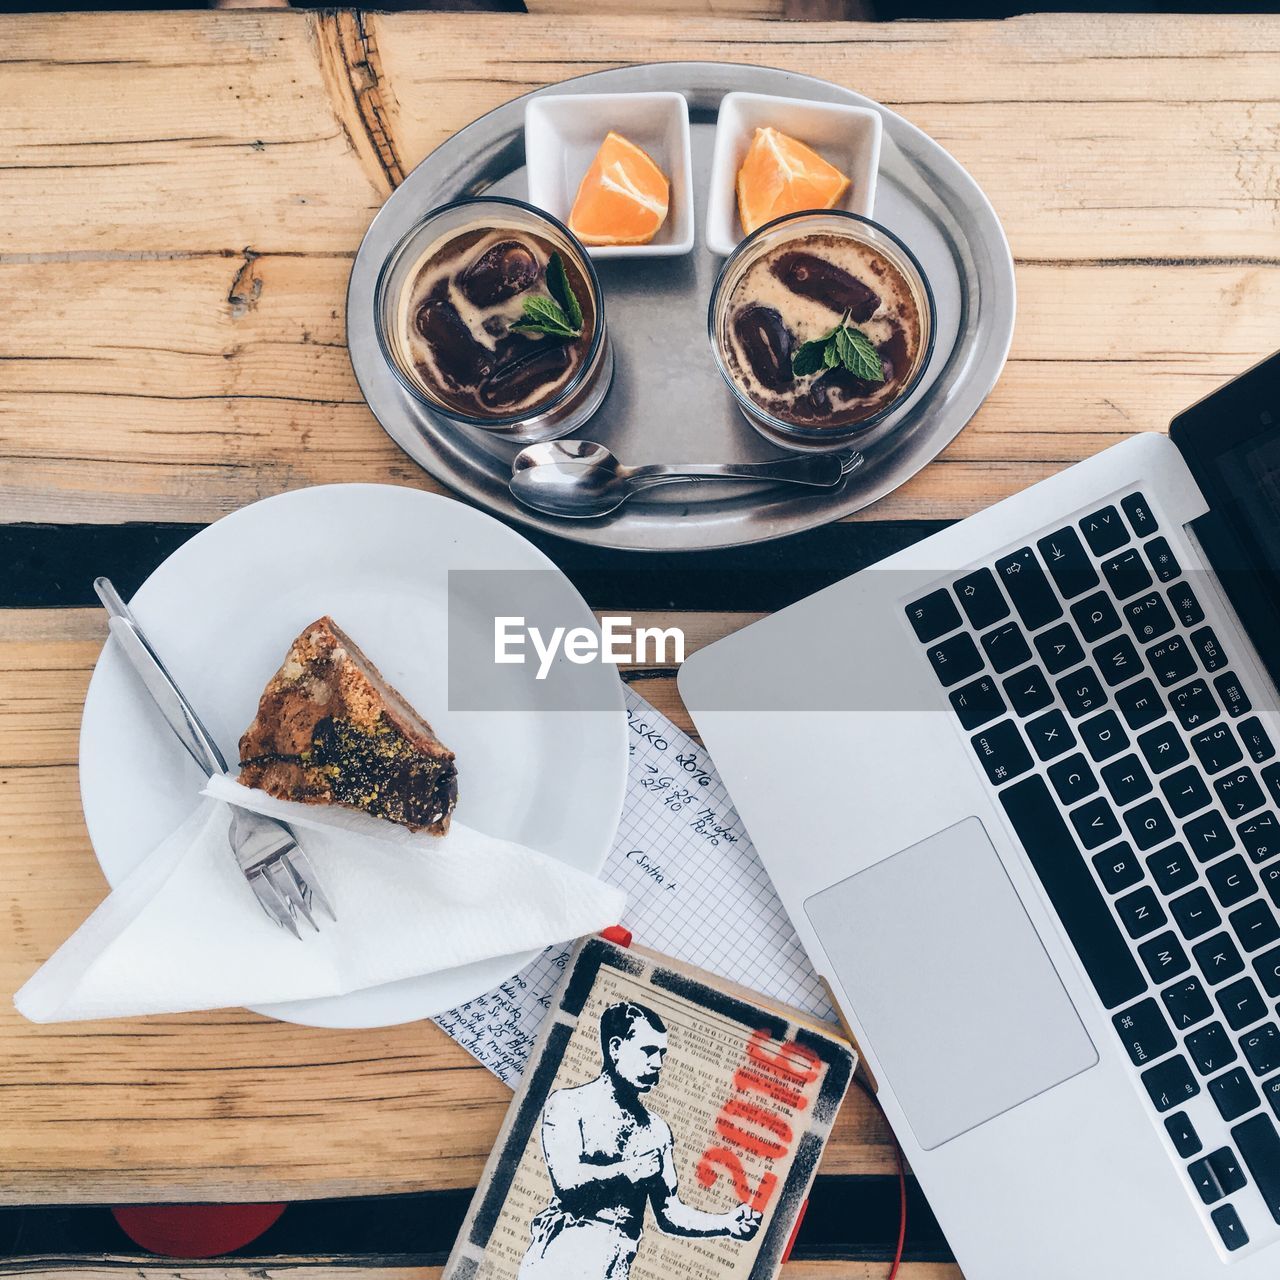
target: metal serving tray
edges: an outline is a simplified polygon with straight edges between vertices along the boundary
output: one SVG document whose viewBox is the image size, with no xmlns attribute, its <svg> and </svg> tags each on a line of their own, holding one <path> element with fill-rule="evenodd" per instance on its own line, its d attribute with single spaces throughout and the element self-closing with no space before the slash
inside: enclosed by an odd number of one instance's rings
<svg viewBox="0 0 1280 1280">
<path fill-rule="evenodd" d="M 1013 263 L 1000 222 L 976 182 L 940 145 L 899 116 L 859 94 L 808 76 L 730 63 L 657 63 L 589 74 L 538 92 L 585 93 L 672 90 L 685 94 L 690 108 L 698 244 L 687 257 L 596 261 L 616 357 L 614 383 L 602 408 L 576 435 L 606 444 L 627 464 L 756 460 L 780 456 L 741 416 L 714 365 L 706 331 L 708 300 L 722 260 L 700 243 L 717 111 L 724 94 L 739 90 L 871 107 L 881 112 L 885 126 L 874 217 L 911 246 L 930 280 L 937 307 L 937 339 L 930 363 L 895 434 L 869 450 L 864 465 L 834 490 L 816 492 L 775 485 L 703 482 L 663 487 L 603 518 L 586 521 L 558 520 L 518 505 L 506 487 L 516 447 L 484 432 L 439 420 L 417 405 L 399 384 L 381 356 L 374 328 L 374 289 L 383 262 L 411 225 L 432 207 L 465 195 L 492 194 L 526 198 L 523 134 L 525 96 L 499 107 L 454 135 L 411 172 L 374 218 L 354 262 L 348 295 L 347 332 L 352 363 L 363 393 L 383 428 L 423 468 L 452 489 L 498 515 L 556 535 L 603 547 L 659 551 L 737 546 L 813 528 L 866 507 L 913 476 L 959 433 L 991 390 L 1005 362 L 1016 312 Z"/>
</svg>

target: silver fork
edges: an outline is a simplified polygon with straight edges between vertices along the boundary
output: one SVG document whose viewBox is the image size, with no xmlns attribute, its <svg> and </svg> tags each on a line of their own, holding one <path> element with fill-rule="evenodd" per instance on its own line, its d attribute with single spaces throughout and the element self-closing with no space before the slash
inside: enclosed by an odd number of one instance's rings
<svg viewBox="0 0 1280 1280">
<path fill-rule="evenodd" d="M 336 922 L 337 916 L 323 892 L 308 859 L 285 823 L 232 805 L 228 840 L 239 866 L 263 910 L 278 925 L 300 939 L 299 918 L 318 931 L 312 904 Z M 99 576 L 93 586 L 109 616 L 109 628 L 176 737 L 207 776 L 228 773 L 225 758 L 142 631 L 130 610 L 108 579 Z"/>
</svg>

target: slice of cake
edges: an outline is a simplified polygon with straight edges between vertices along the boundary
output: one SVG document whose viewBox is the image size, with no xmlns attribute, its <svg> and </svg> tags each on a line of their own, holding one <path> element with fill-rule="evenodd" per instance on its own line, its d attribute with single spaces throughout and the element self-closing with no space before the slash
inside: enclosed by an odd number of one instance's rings
<svg viewBox="0 0 1280 1280">
<path fill-rule="evenodd" d="M 294 641 L 282 666 L 265 687 L 256 717 L 240 740 L 240 782 L 282 799 L 311 804 L 340 804 L 418 830 L 445 835 L 458 794 L 454 755 L 334 621 L 326 616 L 308 626 Z"/>
</svg>

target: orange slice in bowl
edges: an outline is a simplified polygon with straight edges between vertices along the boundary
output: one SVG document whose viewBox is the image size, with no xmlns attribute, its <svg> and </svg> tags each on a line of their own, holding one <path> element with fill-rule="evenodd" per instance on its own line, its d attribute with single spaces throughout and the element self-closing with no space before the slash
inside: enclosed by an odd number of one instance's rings
<svg viewBox="0 0 1280 1280">
<path fill-rule="evenodd" d="M 749 234 L 773 219 L 800 211 L 833 208 L 849 187 L 850 180 L 810 148 L 773 128 L 758 128 L 737 176 L 737 189 L 739 216 L 744 232 Z"/>
<path fill-rule="evenodd" d="M 584 244 L 598 246 L 647 244 L 652 241 L 666 219 L 669 207 L 669 182 L 659 167 L 645 151 L 615 132 L 609 131 L 579 187 L 568 221 L 569 227 Z"/>
</svg>

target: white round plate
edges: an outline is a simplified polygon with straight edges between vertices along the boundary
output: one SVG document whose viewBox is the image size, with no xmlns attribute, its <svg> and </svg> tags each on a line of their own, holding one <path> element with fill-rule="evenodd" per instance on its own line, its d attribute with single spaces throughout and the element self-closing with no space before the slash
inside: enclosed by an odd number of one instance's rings
<svg viewBox="0 0 1280 1280">
<path fill-rule="evenodd" d="M 625 787 L 627 747 L 622 685 L 613 669 L 594 664 L 575 668 L 581 706 L 605 709 L 453 711 L 449 706 L 447 672 L 448 572 L 462 570 L 551 570 L 564 594 L 565 625 L 595 625 L 590 609 L 551 561 L 516 532 L 458 501 L 397 486 L 352 484 L 308 488 L 260 501 L 218 521 L 177 550 L 148 579 L 131 601 L 137 618 L 230 762 L 238 759 L 238 738 L 254 717 L 261 691 L 302 628 L 321 615 L 331 614 L 454 750 L 459 764 L 458 821 L 493 835 L 524 843 L 594 875 L 602 867 L 616 831 Z M 203 779 L 160 717 L 116 646 L 108 643 L 98 662 L 86 698 L 80 738 L 80 786 L 87 828 L 105 877 L 113 886 L 196 806 Z M 429 1017 L 494 988 L 534 957 L 527 952 L 334 997 L 260 1007 L 256 1012 L 305 1025 L 348 1028 L 388 1025 Z M 493 618 L 468 615 L 459 603 L 451 624 L 491 648 Z"/>
</svg>

